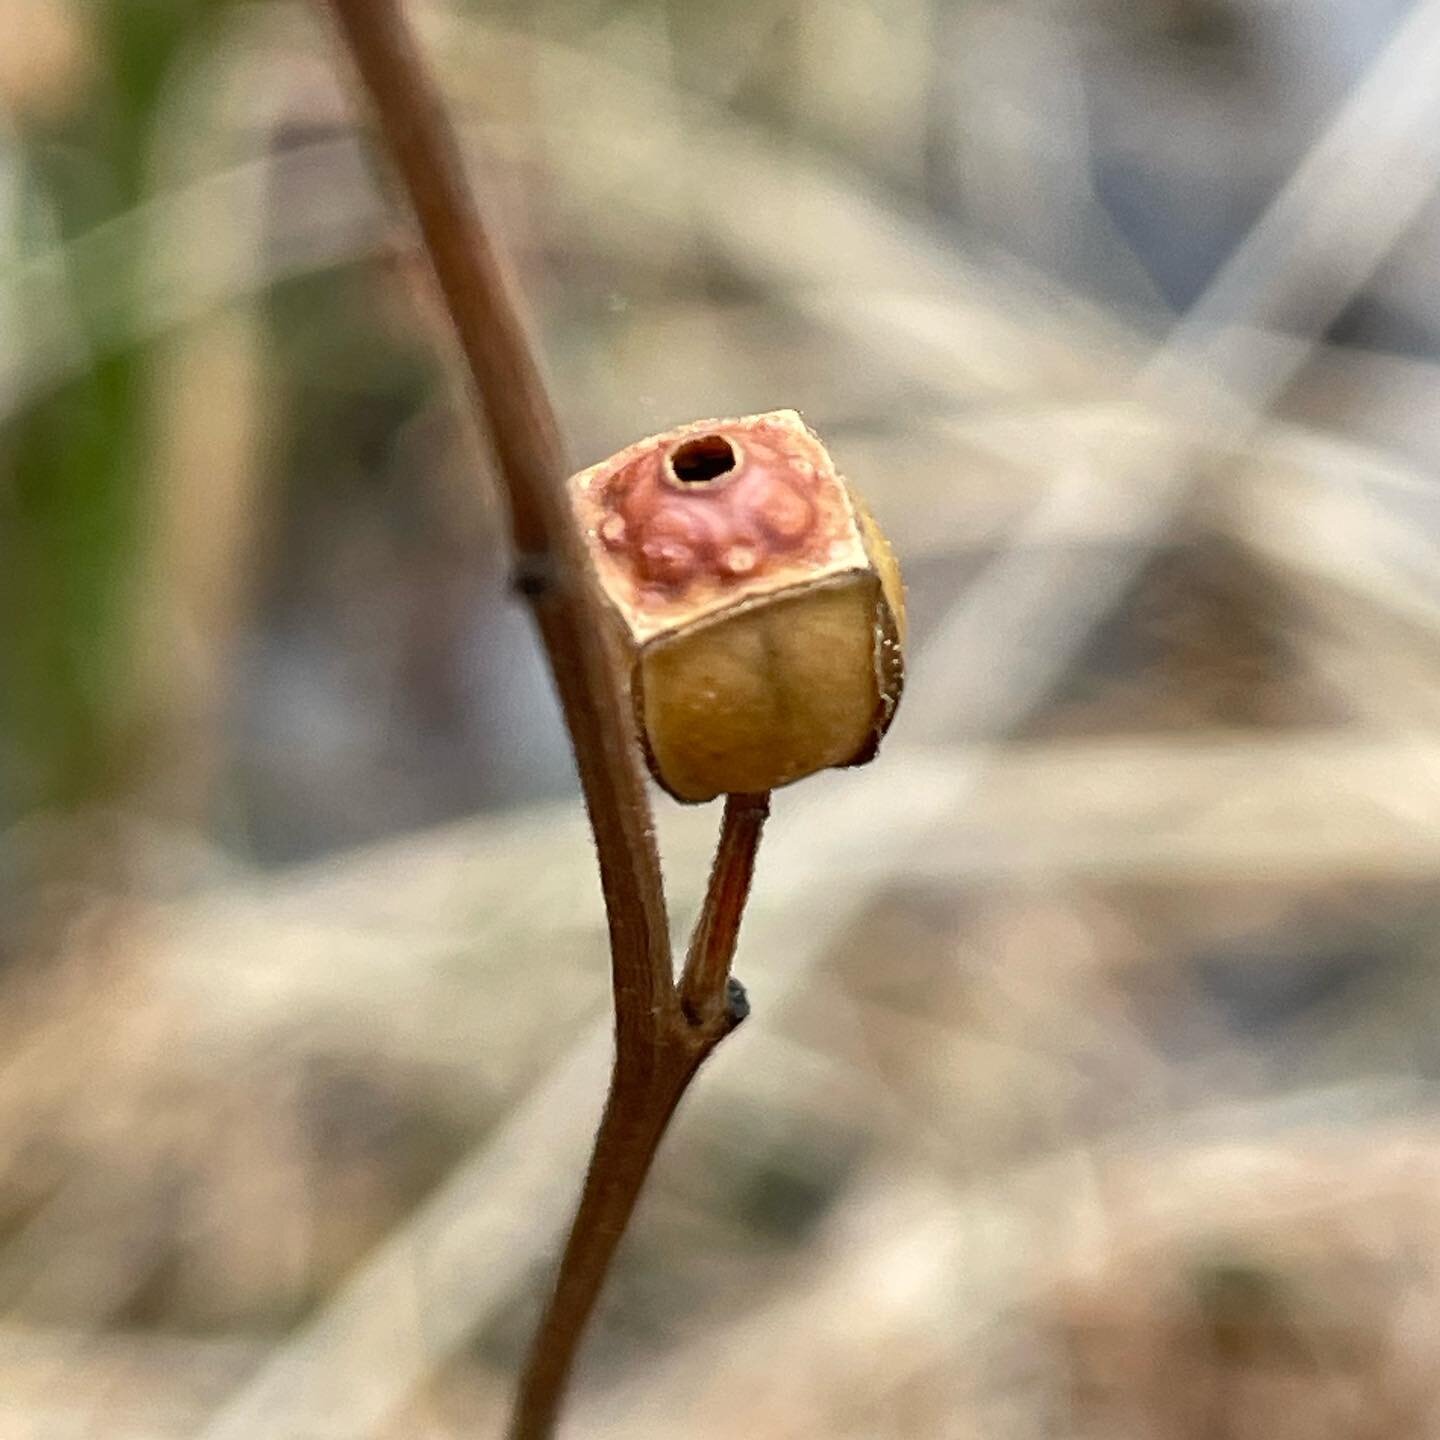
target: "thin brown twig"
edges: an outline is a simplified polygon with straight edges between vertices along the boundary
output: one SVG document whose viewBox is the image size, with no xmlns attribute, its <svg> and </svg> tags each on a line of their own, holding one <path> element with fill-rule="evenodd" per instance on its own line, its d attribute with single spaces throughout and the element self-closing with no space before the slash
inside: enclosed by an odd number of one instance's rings
<svg viewBox="0 0 1440 1440">
<path fill-rule="evenodd" d="M 702 911 L 694 929 L 679 987 L 681 1007 L 692 1024 L 707 1025 L 731 1002 L 727 990 L 743 910 L 750 890 L 761 833 L 769 812 L 770 795 L 766 793 L 727 795 L 722 831 Z"/>
<path fill-rule="evenodd" d="M 516 554 L 517 587 L 529 600 L 555 678 L 594 833 L 609 924 L 613 968 L 621 1044 L 646 1042 L 638 1017 L 667 1002 L 673 990 L 667 918 L 648 802 L 631 712 L 612 658 L 562 489 L 566 471 L 556 418 L 523 324 L 510 280 L 471 196 L 452 127 L 397 0 L 330 0 L 397 170 L 404 182 L 475 389 L 483 428 L 494 446 Z"/>
<path fill-rule="evenodd" d="M 700 1064 L 748 1013 L 743 991 L 729 974 L 769 796 L 734 796 L 727 800 L 716 860 L 680 986 L 674 980 L 659 862 L 632 711 L 579 535 L 565 500 L 563 454 L 556 420 L 503 264 L 470 193 L 452 128 L 397 0 L 329 0 L 410 200 L 474 386 L 482 427 L 491 437 L 508 505 L 519 591 L 529 599 L 557 686 L 593 831 L 609 925 L 616 1046 L 610 1088 L 574 1222 L 519 1387 L 511 1430 L 514 1440 L 543 1440 L 552 1435 L 585 1326 L 668 1124 Z"/>
<path fill-rule="evenodd" d="M 680 992 L 691 997 L 683 1010 L 677 1007 L 645 1064 L 637 1064 L 617 1050 L 615 1073 L 576 1216 L 547 1307 L 534 1336 L 522 1378 L 510 1431 L 511 1440 L 542 1440 L 551 1435 L 585 1326 L 666 1128 L 691 1079 L 714 1048 L 749 1012 L 744 990 L 729 974 L 770 797 L 766 794 L 727 797 L 720 838 Z"/>
</svg>

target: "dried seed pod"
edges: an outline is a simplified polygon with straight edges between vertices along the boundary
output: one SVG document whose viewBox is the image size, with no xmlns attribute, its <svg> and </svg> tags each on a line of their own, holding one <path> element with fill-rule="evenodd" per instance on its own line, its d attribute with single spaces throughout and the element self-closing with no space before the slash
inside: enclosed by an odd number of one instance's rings
<svg viewBox="0 0 1440 1440">
<path fill-rule="evenodd" d="M 898 567 L 881 532 L 797 412 L 782 410 L 752 417 L 696 422 L 637 443 L 571 479 L 571 498 L 602 588 L 617 615 L 633 666 L 632 688 L 652 773 L 671 794 L 685 802 L 772 789 L 828 767 L 862 763 L 872 757 L 898 703 L 903 667 L 904 605 Z"/>
</svg>

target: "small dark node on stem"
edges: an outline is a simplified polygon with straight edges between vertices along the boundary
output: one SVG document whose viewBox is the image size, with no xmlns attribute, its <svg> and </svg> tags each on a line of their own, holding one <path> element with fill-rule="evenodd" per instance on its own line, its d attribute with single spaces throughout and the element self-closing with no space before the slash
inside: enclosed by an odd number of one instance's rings
<svg viewBox="0 0 1440 1440">
<path fill-rule="evenodd" d="M 750 1016 L 751 1007 L 747 992 L 742 982 L 733 976 L 727 978 L 726 991 L 726 1013 L 732 1027 L 736 1027 Z"/>
<path fill-rule="evenodd" d="M 510 580 L 510 588 L 513 594 L 529 600 L 540 598 L 550 592 L 555 583 L 554 566 L 550 556 L 539 554 L 517 556 L 513 564 Z"/>
<path fill-rule="evenodd" d="M 726 981 L 723 1009 L 724 1024 L 721 1035 L 730 1033 L 750 1016 L 751 1006 L 745 986 L 731 975 Z M 682 998 L 681 1009 L 686 1021 L 693 1029 L 701 1029 L 710 1025 L 712 1019 L 690 1000 Z"/>
</svg>

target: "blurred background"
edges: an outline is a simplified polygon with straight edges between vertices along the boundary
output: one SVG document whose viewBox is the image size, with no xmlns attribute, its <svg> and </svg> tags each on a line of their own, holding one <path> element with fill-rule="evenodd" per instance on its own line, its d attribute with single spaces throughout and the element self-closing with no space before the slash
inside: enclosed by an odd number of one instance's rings
<svg viewBox="0 0 1440 1440">
<path fill-rule="evenodd" d="M 1440 651 L 1440 0 L 484 0 L 414 9 L 536 318 L 577 468 L 673 422 L 798 406 L 890 530 L 911 587 L 911 689 L 879 763 L 781 793 L 738 963 L 755 1015 L 708 1067 L 673 1128 L 585 1351 L 567 1434 L 591 1437 L 1104 1437 L 1113 1440 L 1440 1437 Z M 603 915 L 564 736 L 526 618 L 508 596 L 501 522 L 411 230 L 356 135 L 354 91 L 318 9 L 238 0 L 0 0 L 0 1440 L 383 1440 L 496 1434 L 599 1111 L 609 1050 Z M 717 817 L 657 801 L 677 929 L 694 913 Z"/>
</svg>

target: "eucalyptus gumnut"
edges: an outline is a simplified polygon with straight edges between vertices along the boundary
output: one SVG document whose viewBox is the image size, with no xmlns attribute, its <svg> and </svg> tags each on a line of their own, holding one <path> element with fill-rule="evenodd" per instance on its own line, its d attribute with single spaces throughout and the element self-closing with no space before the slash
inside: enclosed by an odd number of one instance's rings
<svg viewBox="0 0 1440 1440">
<path fill-rule="evenodd" d="M 614 614 L 631 668 L 631 690 L 649 767 L 660 785 L 681 801 L 703 802 L 725 793 L 757 793 L 782 786 L 829 767 L 860 764 L 872 758 L 897 706 L 903 678 L 904 600 L 898 568 L 887 541 L 816 435 L 789 409 L 749 417 L 696 422 L 638 442 L 570 479 L 570 496 L 601 588 Z"/>
</svg>

